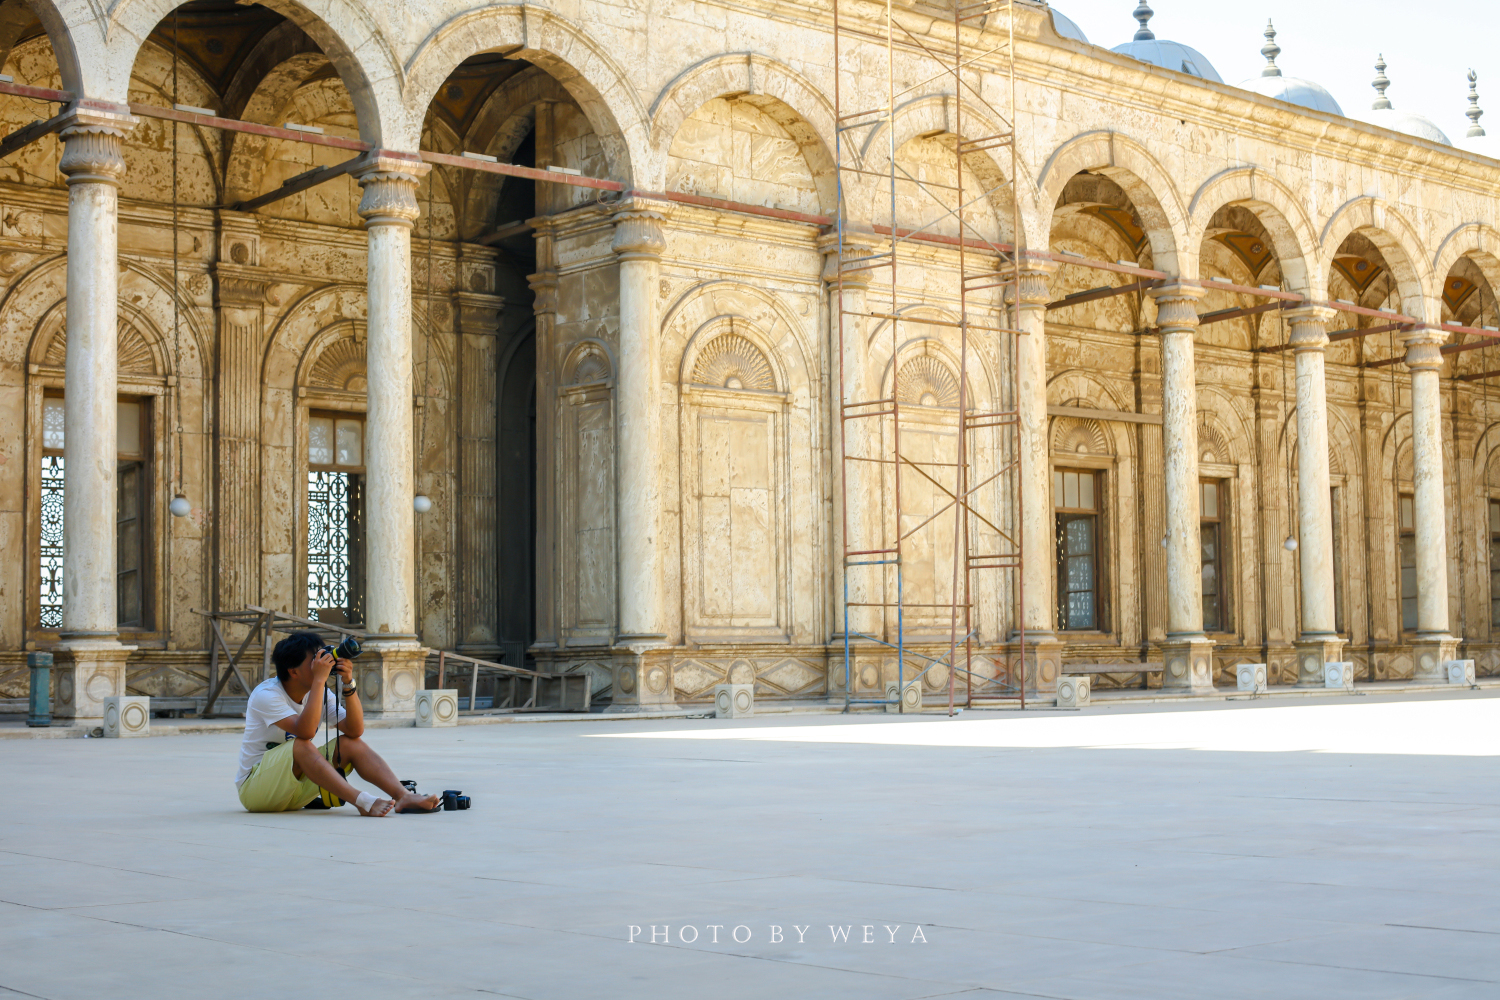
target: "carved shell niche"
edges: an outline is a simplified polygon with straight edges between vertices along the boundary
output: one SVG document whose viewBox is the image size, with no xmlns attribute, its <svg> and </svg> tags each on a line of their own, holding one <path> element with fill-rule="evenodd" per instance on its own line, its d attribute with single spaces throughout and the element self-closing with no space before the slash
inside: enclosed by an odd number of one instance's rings
<svg viewBox="0 0 1500 1000">
<path fill-rule="evenodd" d="M 607 380 L 612 374 L 611 366 L 608 358 L 597 345 L 588 345 L 575 360 L 571 373 L 565 382 L 571 385 L 583 385 Z"/>
<path fill-rule="evenodd" d="M 1212 464 L 1230 464 L 1234 461 L 1232 452 L 1227 442 L 1218 429 L 1205 418 L 1200 418 L 1198 429 L 1198 445 L 1200 462 Z"/>
<path fill-rule="evenodd" d="M 943 361 L 929 355 L 914 357 L 902 365 L 897 377 L 896 395 L 900 403 L 952 408 L 958 406 L 958 383 L 955 375 Z"/>
<path fill-rule="evenodd" d="M 347 392 L 364 393 L 367 388 L 367 373 L 365 344 L 351 336 L 338 339 L 324 349 L 311 367 L 307 381 L 310 386 Z"/>
<path fill-rule="evenodd" d="M 119 373 L 142 376 L 157 376 L 155 360 L 144 336 L 132 323 L 122 319 L 118 322 L 117 367 Z M 66 365 L 66 328 L 60 326 L 49 342 L 43 361 L 45 365 L 62 368 Z"/>
<path fill-rule="evenodd" d="M 744 337 L 734 333 L 726 333 L 717 337 L 703 348 L 695 362 L 691 379 L 693 383 L 731 389 L 774 390 L 775 382 L 769 363 L 758 347 Z"/>
<path fill-rule="evenodd" d="M 1055 456 L 1076 455 L 1111 455 L 1111 449 L 1102 425 L 1096 420 L 1067 417 L 1059 417 L 1055 419 L 1052 438 L 1052 451 Z"/>
</svg>

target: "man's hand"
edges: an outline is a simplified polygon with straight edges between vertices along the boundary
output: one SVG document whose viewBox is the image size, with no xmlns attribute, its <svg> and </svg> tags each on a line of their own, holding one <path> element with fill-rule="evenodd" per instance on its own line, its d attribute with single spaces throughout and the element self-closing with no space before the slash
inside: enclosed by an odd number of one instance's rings
<svg viewBox="0 0 1500 1000">
<path fill-rule="evenodd" d="M 336 664 L 332 655 L 325 650 L 319 650 L 312 662 L 312 672 L 314 684 L 326 684 L 331 672 L 335 669 Z"/>
<path fill-rule="evenodd" d="M 340 680 L 343 686 L 347 688 L 353 682 L 352 665 L 352 660 L 342 658 L 337 660 L 332 673 Z"/>
</svg>

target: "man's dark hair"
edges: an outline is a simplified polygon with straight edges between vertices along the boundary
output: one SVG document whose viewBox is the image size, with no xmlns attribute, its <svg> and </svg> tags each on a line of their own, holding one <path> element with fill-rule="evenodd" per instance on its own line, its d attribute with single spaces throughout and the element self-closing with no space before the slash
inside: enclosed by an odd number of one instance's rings
<svg viewBox="0 0 1500 1000">
<path fill-rule="evenodd" d="M 271 658 L 276 670 L 278 680 L 285 684 L 289 670 L 299 667 L 310 653 L 314 653 L 325 644 L 320 636 L 312 632 L 296 632 L 279 641 L 273 649 Z"/>
</svg>

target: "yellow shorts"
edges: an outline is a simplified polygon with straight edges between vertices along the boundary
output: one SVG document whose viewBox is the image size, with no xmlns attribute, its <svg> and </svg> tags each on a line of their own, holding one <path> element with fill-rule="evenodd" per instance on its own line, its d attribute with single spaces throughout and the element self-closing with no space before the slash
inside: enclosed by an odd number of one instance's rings
<svg viewBox="0 0 1500 1000">
<path fill-rule="evenodd" d="M 301 809 L 319 796 L 321 788 L 309 778 L 296 778 L 293 768 L 293 740 L 286 740 L 275 748 L 267 751 L 238 789 L 240 801 L 246 810 L 253 812 L 281 812 Z M 322 745 L 319 750 L 330 763 L 335 755 L 337 740 L 333 739 Z M 346 776 L 353 767 L 346 764 L 341 770 Z"/>
</svg>

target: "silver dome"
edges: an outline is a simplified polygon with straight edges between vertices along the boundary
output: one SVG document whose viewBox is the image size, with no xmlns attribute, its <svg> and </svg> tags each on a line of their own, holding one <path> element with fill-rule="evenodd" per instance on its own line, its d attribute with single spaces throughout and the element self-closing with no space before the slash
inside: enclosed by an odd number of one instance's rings
<svg viewBox="0 0 1500 1000">
<path fill-rule="evenodd" d="M 1284 76 L 1274 60 L 1283 52 L 1275 40 L 1277 33 L 1269 19 L 1263 34 L 1267 42 L 1260 51 L 1268 60 L 1260 76 L 1243 82 L 1238 86 L 1264 96 L 1323 112 L 1343 116 L 1343 111 L 1329 92 L 1319 84 L 1305 79 Z"/>
<path fill-rule="evenodd" d="M 1141 0 L 1133 15 L 1140 25 L 1131 42 L 1115 47 L 1110 51 L 1134 58 L 1147 63 L 1219 83 L 1224 82 L 1209 61 L 1197 50 L 1177 42 L 1158 40 L 1147 25 L 1154 13 L 1145 0 Z"/>
<path fill-rule="evenodd" d="M 1378 73 L 1372 84 L 1378 95 L 1370 111 L 1363 116 L 1363 120 L 1373 125 L 1419 137 L 1444 145 L 1454 145 L 1437 125 L 1424 116 L 1395 110 L 1385 92 L 1391 84 L 1384 71 L 1389 67 L 1382 55 L 1378 55 L 1375 67 Z"/>
<path fill-rule="evenodd" d="M 1052 16 L 1054 29 L 1061 37 L 1074 39 L 1089 45 L 1089 40 L 1076 23 L 1052 7 L 1050 11 Z"/>
</svg>

